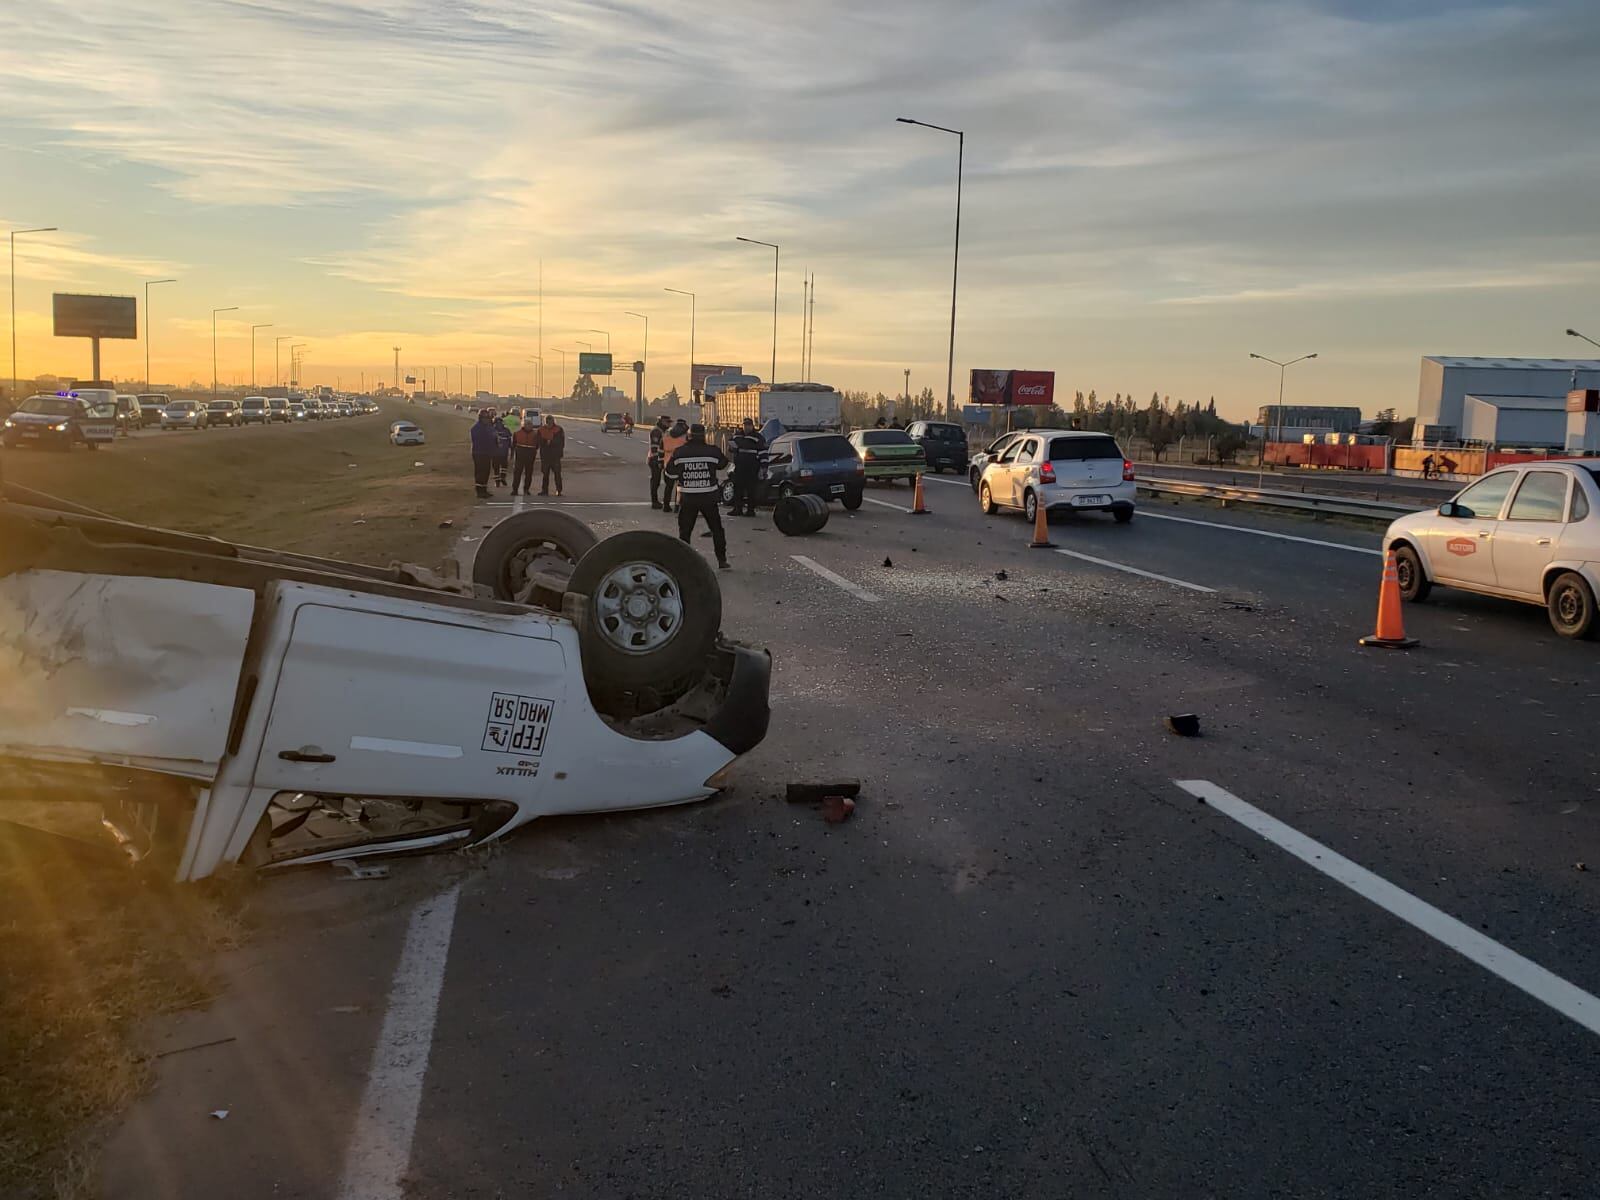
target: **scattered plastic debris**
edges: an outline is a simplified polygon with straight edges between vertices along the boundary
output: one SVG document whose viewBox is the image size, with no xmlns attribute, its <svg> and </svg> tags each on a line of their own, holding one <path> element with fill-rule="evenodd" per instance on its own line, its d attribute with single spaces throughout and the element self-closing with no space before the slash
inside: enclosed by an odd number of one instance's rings
<svg viewBox="0 0 1600 1200">
<path fill-rule="evenodd" d="M 415 468 L 423 468 L 425 465 L 425 463 L 421 461 L 414 461 L 413 466 Z"/>
<path fill-rule="evenodd" d="M 226 1109 L 218 1109 L 210 1112 L 209 1116 L 214 1119 L 220 1120 L 224 1120 L 228 1117 L 230 1110 Z"/>
<path fill-rule="evenodd" d="M 447 519 L 442 521 L 438 524 L 438 528 L 443 529 L 447 529 L 453 527 L 453 520 Z"/>
<path fill-rule="evenodd" d="M 1170 715 L 1166 718 L 1165 722 L 1170 731 L 1180 736 L 1187 737 L 1195 737 L 1200 735 L 1200 725 L 1198 715 L 1191 713 Z"/>
<path fill-rule="evenodd" d="M 838 824 L 848 819 L 855 810 L 855 801 L 849 797 L 841 796 L 829 796 L 822 801 L 822 809 L 824 820 L 831 824 Z"/>
<path fill-rule="evenodd" d="M 361 518 L 353 521 L 353 525 L 364 525 L 367 523 L 365 519 Z"/>
<path fill-rule="evenodd" d="M 882 565 L 886 568 L 891 568 L 894 566 L 890 557 L 886 556 Z"/>
<path fill-rule="evenodd" d="M 386 866 L 361 864 L 351 859 L 331 859 L 329 865 L 345 872 L 340 878 L 350 880 L 363 880 L 388 878 L 389 870 Z"/>
<path fill-rule="evenodd" d="M 994 578 L 999 581 L 1006 581 L 1008 578 L 1007 570 L 1001 569 L 994 573 Z"/>
</svg>

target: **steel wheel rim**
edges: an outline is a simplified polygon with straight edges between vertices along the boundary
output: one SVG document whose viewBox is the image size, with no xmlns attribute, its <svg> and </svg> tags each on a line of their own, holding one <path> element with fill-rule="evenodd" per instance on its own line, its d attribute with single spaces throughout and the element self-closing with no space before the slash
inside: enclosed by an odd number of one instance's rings
<svg viewBox="0 0 1600 1200">
<path fill-rule="evenodd" d="M 1037 503 L 1037 499 L 1034 494 L 1030 493 L 1025 498 L 1025 503 L 1024 507 L 1026 519 L 1031 521 L 1036 517 Z"/>
<path fill-rule="evenodd" d="M 660 650 L 677 636 L 683 624 L 683 602 L 681 590 L 674 576 L 654 563 L 636 562 L 619 565 L 604 576 L 594 591 L 593 600 L 597 627 L 608 643 L 624 653 L 645 654 Z"/>
<path fill-rule="evenodd" d="M 1583 605 L 1577 588 L 1566 584 L 1558 590 L 1556 600 L 1557 615 L 1564 625 L 1574 625 L 1581 618 Z"/>
<path fill-rule="evenodd" d="M 1399 557 L 1396 564 L 1397 572 L 1397 580 L 1402 591 L 1410 591 L 1413 580 L 1413 571 L 1410 559 L 1403 557 Z"/>
</svg>

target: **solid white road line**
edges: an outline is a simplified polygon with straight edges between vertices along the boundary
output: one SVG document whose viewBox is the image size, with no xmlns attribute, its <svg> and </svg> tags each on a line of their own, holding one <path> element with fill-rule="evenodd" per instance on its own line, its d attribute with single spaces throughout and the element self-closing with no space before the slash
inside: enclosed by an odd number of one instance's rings
<svg viewBox="0 0 1600 1200">
<path fill-rule="evenodd" d="M 902 513 L 910 514 L 912 509 L 871 497 L 863 497 L 865 502 L 898 511 Z"/>
<path fill-rule="evenodd" d="M 1201 780 L 1177 781 L 1177 786 L 1375 904 L 1592 1032 L 1600 1035 L 1600 1000 L 1415 896 L 1399 888 L 1212 783 Z"/>
<path fill-rule="evenodd" d="M 923 474 L 924 482 L 950 484 L 966 487 L 970 490 L 970 484 L 966 479 L 950 478 L 935 475 Z"/>
<path fill-rule="evenodd" d="M 1055 548 L 1054 552 L 1105 567 L 1202 593 L 1215 593 L 1216 589 L 1093 556 L 1061 548 Z"/>
<path fill-rule="evenodd" d="M 460 885 L 419 904 L 412 914 L 389 994 L 388 1007 L 374 1051 L 356 1125 L 346 1153 L 339 1200 L 400 1200 L 408 1166 L 452 934 Z"/>
<path fill-rule="evenodd" d="M 1382 556 L 1381 550 L 1292 535 L 1235 525 L 1155 513 L 1141 508 L 1137 511 L 1140 519 L 1164 520 L 1251 535 L 1330 548 L 1360 554 Z"/>
<path fill-rule="evenodd" d="M 865 602 L 876 603 L 880 601 L 880 597 L 862 588 L 804 555 L 791 555 L 793 560 Z"/>
</svg>

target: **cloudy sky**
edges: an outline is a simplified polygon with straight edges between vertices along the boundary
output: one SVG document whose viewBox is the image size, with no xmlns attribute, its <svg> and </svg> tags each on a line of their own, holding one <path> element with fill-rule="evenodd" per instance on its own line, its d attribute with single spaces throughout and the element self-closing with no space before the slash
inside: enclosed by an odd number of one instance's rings
<svg viewBox="0 0 1600 1200">
<path fill-rule="evenodd" d="M 769 374 L 772 255 L 735 235 L 782 243 L 777 376 L 799 376 L 802 271 L 816 272 L 815 377 L 853 389 L 944 388 L 957 139 L 894 122 L 903 115 L 967 131 L 956 392 L 969 367 L 1054 368 L 1059 388 L 1207 399 L 1235 417 L 1272 398 L 1277 374 L 1246 355 L 1322 356 L 1290 373 L 1291 399 L 1413 409 L 1421 354 L 1572 355 L 1568 324 L 1600 335 L 1600 6 L 1588 0 L 1482 4 L 1437 0 L 985 0 L 582 2 L 578 0 L 29 0 L 0 7 L 0 229 L 56 224 L 62 232 L 18 240 L 19 371 L 88 374 L 87 344 L 48 336 L 51 291 L 139 294 L 143 278 L 178 276 L 154 292 L 153 374 L 158 382 L 210 378 L 210 308 L 229 304 L 219 348 L 224 381 L 249 379 L 249 323 L 263 323 L 256 374 L 268 382 L 275 335 L 304 341 L 310 382 L 389 380 L 396 344 L 405 371 L 494 362 L 499 391 L 527 390 L 539 339 L 538 263 L 544 262 L 543 342 L 549 391 L 565 391 L 559 349 L 610 338 L 619 359 L 638 357 L 649 314 L 649 392 L 687 384 L 689 302 L 664 287 L 698 293 L 697 358 Z M 105 366 L 122 379 L 143 376 L 143 343 L 106 343 Z"/>
</svg>

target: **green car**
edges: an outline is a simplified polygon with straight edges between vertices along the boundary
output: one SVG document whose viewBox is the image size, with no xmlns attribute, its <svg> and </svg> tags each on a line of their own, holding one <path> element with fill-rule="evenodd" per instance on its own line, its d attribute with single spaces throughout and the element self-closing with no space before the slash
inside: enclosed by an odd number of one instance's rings
<svg viewBox="0 0 1600 1200">
<path fill-rule="evenodd" d="M 889 480 L 904 477 L 910 484 L 926 470 L 926 459 L 923 447 L 912 440 L 905 430 L 878 428 L 856 431 L 849 436 L 849 441 L 863 461 L 867 480 Z"/>
</svg>

